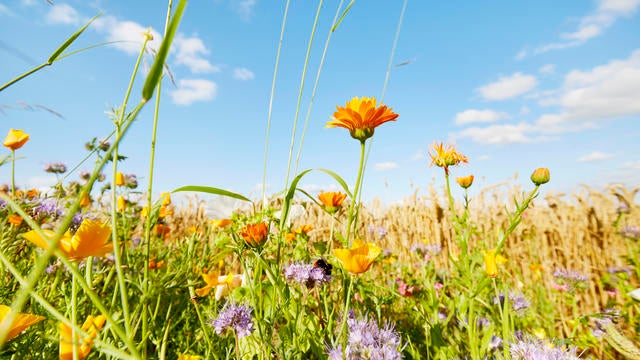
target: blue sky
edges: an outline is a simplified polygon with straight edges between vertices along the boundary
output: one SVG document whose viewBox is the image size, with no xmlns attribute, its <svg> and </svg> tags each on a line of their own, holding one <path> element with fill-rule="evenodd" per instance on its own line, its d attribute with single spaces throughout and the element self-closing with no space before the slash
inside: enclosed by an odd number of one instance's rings
<svg viewBox="0 0 640 360">
<path fill-rule="evenodd" d="M 640 0 L 544 1 L 440 2 L 409 0 L 383 102 L 400 114 L 398 121 L 384 124 L 376 130 L 365 180 L 365 200 L 377 197 L 388 203 L 405 198 L 418 189 L 423 195 L 433 181 L 439 187 L 443 182 L 441 169 L 429 167 L 428 146 L 435 141 L 453 142 L 470 159 L 469 164 L 455 169 L 452 176 L 476 175 L 474 189 L 508 181 L 529 187 L 529 174 L 537 167 L 550 167 L 552 180 L 545 189 L 569 193 L 581 184 L 600 187 L 610 183 L 640 185 Z M 270 92 L 285 1 L 249 0 L 190 0 L 168 61 L 176 83 L 164 82 L 157 145 L 155 190 L 171 190 L 184 185 L 205 185 L 229 189 L 256 198 L 260 193 Z M 75 54 L 1 92 L 0 129 L 19 128 L 31 134 L 31 141 L 17 154 L 25 157 L 16 164 L 18 185 L 42 187 L 57 180 L 42 170 L 46 163 L 60 160 L 71 167 L 85 157 L 84 142 L 105 136 L 114 128 L 106 113 L 121 104 L 145 29 L 151 27 L 156 47 L 164 26 L 167 5 L 160 1 L 74 1 L 17 0 L 0 2 L 0 82 L 5 82 L 44 61 L 58 45 L 96 13 L 103 14 L 72 46 L 72 50 L 107 41 L 125 41 Z M 403 1 L 357 0 L 331 38 L 311 111 L 298 171 L 317 167 L 333 169 L 350 183 L 354 183 L 360 145 L 343 129 L 323 128 L 337 106 L 356 96 L 381 96 Z M 266 184 L 269 193 L 283 189 L 292 131 L 306 50 L 319 1 L 293 1 L 289 8 L 273 105 Z M 129 157 L 121 166 L 123 173 L 135 173 L 146 185 L 153 107 L 147 106 L 126 138 L 120 152 Z M 294 151 L 295 160 L 320 59 L 339 1 L 325 1 L 320 13 L 303 92 Z M 331 177 L 318 173 L 304 178 L 304 187 L 313 192 L 337 189 Z M 0 167 L 0 182 L 9 182 L 10 166 Z M 136 84 L 132 104 L 139 100 L 142 76 Z M 61 119 L 42 107 L 59 112 Z"/>
</svg>

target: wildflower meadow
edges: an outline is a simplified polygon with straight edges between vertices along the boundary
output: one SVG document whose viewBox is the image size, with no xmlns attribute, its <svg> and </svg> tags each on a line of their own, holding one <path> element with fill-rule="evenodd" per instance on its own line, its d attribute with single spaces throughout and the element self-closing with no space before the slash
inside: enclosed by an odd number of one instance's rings
<svg viewBox="0 0 640 360">
<path fill-rule="evenodd" d="M 31 136 L 28 122 L 20 129 L 5 128 L 0 165 L 0 359 L 506 359 L 640 359 L 640 207 L 634 199 L 640 187 L 577 188 L 570 196 L 545 191 L 547 184 L 554 181 L 554 168 L 531 168 L 525 177 L 469 194 L 479 174 L 466 174 L 465 164 L 475 161 L 454 144 L 434 138 L 423 164 L 441 171 L 437 184 L 419 184 L 429 195 L 415 195 L 391 206 L 362 201 L 369 150 L 387 129 L 402 121 L 402 114 L 378 97 L 357 94 L 336 104 L 335 112 L 327 114 L 324 122 L 308 124 L 341 133 L 359 157 L 349 173 L 338 174 L 330 166 L 297 171 L 289 164 L 286 184 L 279 192 L 256 199 L 209 184 L 187 184 L 175 189 L 157 189 L 154 185 L 155 130 L 162 121 L 159 92 L 172 75 L 166 61 L 184 12 L 189 10 L 186 0 L 169 1 L 163 39 L 147 72 L 139 68 L 152 33 L 139 34 L 142 42 L 122 104 L 107 114 L 114 126 L 109 134 L 93 134 L 87 129 L 86 155 L 82 165 L 93 170 L 81 172 L 79 164 L 50 163 L 43 170 L 58 177 L 58 183 L 49 189 L 25 189 L 20 171 L 21 150 L 41 140 Z M 126 137 L 143 108 L 154 113 L 147 174 L 124 174 L 119 167 L 128 160 L 118 151 L 124 142 L 137 140 Z M 1 79 L 0 94 L 12 91 L 12 86 L 46 67 L 54 73 L 58 62 L 69 56 L 82 57 L 85 50 L 73 48 L 95 17 L 64 40 L 45 62 L 11 79 Z M 228 218 L 210 218 L 199 195 L 232 199 L 239 205 Z M 298 185 L 310 173 L 326 175 L 339 190 L 312 194 Z M 352 2 L 338 9 L 333 28 L 349 17 Z M 178 195 L 191 199 L 177 204 Z"/>
</svg>

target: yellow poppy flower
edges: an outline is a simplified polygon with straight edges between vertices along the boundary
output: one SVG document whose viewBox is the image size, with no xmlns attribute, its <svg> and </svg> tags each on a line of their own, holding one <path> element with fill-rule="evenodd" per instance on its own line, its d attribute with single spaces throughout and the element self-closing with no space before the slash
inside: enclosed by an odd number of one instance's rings
<svg viewBox="0 0 640 360">
<path fill-rule="evenodd" d="M 216 289 L 215 298 L 219 300 L 230 292 L 230 290 L 239 286 L 242 286 L 243 282 L 243 276 L 240 274 L 219 275 L 218 271 L 212 271 L 208 273 L 202 273 L 202 277 L 206 284 L 203 288 L 197 289 L 194 292 L 200 297 L 207 296 L 214 287 Z"/>
<path fill-rule="evenodd" d="M 336 111 L 326 125 L 327 128 L 336 127 L 342 127 L 349 130 L 351 136 L 363 142 L 367 139 L 373 136 L 375 128 L 386 122 L 395 121 L 399 115 L 386 106 L 382 105 L 378 106 L 375 98 L 363 97 L 361 98 L 355 97 L 347 102 L 345 107 L 336 106 Z"/>
<path fill-rule="evenodd" d="M 485 271 L 488 276 L 493 278 L 497 277 L 498 273 L 498 265 L 504 264 L 506 262 L 506 258 L 500 254 L 496 254 L 496 249 L 491 249 L 486 252 L 484 256 L 485 264 Z"/>
<path fill-rule="evenodd" d="M 7 136 L 4 140 L 3 145 L 4 146 L 12 150 L 16 150 L 20 148 L 29 140 L 30 136 L 22 130 L 10 129 Z"/>
<path fill-rule="evenodd" d="M 381 252 L 381 248 L 372 243 L 365 243 L 359 239 L 356 238 L 350 249 L 334 249 L 334 254 L 340 261 L 345 269 L 352 274 L 358 274 L 366 272 Z"/>
<path fill-rule="evenodd" d="M 124 186 L 125 184 L 125 177 L 123 173 L 119 172 L 117 172 L 115 178 L 115 185 L 118 186 Z"/>
<path fill-rule="evenodd" d="M 214 230 L 224 228 L 231 224 L 232 222 L 231 220 L 227 219 L 216 219 L 214 220 L 209 220 L 209 224 L 211 225 L 213 231 Z"/>
<path fill-rule="evenodd" d="M 63 323 L 59 323 L 60 340 L 59 355 L 60 360 L 73 360 L 73 348 L 76 347 L 76 351 L 80 360 L 85 359 L 91 351 L 93 345 L 93 341 L 96 337 L 98 333 L 102 328 L 106 320 L 105 315 L 91 316 L 90 314 L 80 329 L 88 334 L 81 340 L 82 344 L 76 344 L 80 341 L 78 339 L 74 342 L 72 334 L 72 328 Z"/>
<path fill-rule="evenodd" d="M 111 233 L 111 227 L 96 220 L 84 219 L 76 233 L 72 235 L 68 232 L 63 235 L 58 245 L 58 249 L 68 258 L 72 260 L 77 260 L 92 256 L 101 257 L 112 251 L 112 242 L 106 242 Z M 40 237 L 36 231 L 32 230 L 22 235 L 29 241 L 45 250 L 49 248 L 49 241 Z M 48 230 L 42 230 L 50 240 L 55 236 L 55 232 Z"/>
<path fill-rule="evenodd" d="M 37 323 L 45 319 L 44 317 L 30 314 L 19 313 L 9 327 L 9 331 L 7 336 L 6 341 L 8 341 L 12 339 L 18 335 L 23 331 L 32 325 Z M 11 310 L 9 306 L 4 305 L 0 305 L 0 323 L 2 323 L 6 317 L 10 314 Z"/>
<path fill-rule="evenodd" d="M 325 209 L 328 213 L 333 214 L 338 211 L 341 206 L 347 195 L 347 194 L 339 192 L 323 192 L 318 195 L 318 198 L 323 205 L 324 205 Z"/>
<path fill-rule="evenodd" d="M 123 196 L 119 196 L 117 199 L 117 206 L 116 208 L 118 212 L 122 212 L 126 210 L 126 201 L 124 197 Z"/>
</svg>

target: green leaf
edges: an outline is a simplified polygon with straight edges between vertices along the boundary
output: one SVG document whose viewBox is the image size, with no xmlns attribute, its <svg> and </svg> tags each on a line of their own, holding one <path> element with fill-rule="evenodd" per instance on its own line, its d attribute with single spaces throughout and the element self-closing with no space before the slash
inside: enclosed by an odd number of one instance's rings
<svg viewBox="0 0 640 360">
<path fill-rule="evenodd" d="M 187 0 L 181 0 L 179 3 L 166 31 L 166 35 L 162 42 L 148 75 L 143 88 L 142 95 L 143 101 L 146 102 L 153 96 L 155 89 L 160 80 L 164 67 L 165 62 L 174 37 L 182 17 L 184 10 L 186 6 Z"/>
<path fill-rule="evenodd" d="M 61 53 L 73 43 L 86 29 L 94 20 L 98 18 L 102 14 L 98 14 L 92 18 L 82 27 L 78 30 L 70 37 L 57 49 L 52 54 L 47 61 L 47 64 L 51 64 L 59 57 Z"/>
<path fill-rule="evenodd" d="M 352 199 L 352 195 L 345 181 L 336 173 L 330 170 L 322 168 L 318 168 L 317 170 L 324 172 L 332 177 L 340 184 L 347 195 Z"/>
<path fill-rule="evenodd" d="M 285 224 L 289 214 L 291 203 L 295 193 L 297 186 L 298 182 L 300 181 L 302 177 L 314 169 L 309 169 L 302 172 L 293 179 L 285 197 L 281 214 L 280 221 L 280 227 L 282 230 L 283 224 Z"/>
<path fill-rule="evenodd" d="M 233 192 L 218 188 L 205 186 L 196 186 L 192 185 L 190 186 L 184 186 L 179 188 L 172 191 L 173 193 L 177 192 L 181 192 L 188 191 L 205 193 L 223 196 L 229 197 L 245 201 L 251 202 L 251 200 L 239 194 Z"/>
</svg>

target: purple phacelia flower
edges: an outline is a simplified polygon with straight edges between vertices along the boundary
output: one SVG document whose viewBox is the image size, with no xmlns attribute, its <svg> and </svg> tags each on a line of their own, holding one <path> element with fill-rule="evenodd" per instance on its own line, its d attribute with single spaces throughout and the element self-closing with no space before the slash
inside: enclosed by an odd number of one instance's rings
<svg viewBox="0 0 640 360">
<path fill-rule="evenodd" d="M 348 337 L 346 346 L 344 349 L 344 358 L 349 360 L 364 359 L 389 359 L 393 360 L 403 358 L 399 350 L 401 342 L 400 336 L 394 329 L 392 325 L 388 323 L 380 328 L 374 319 L 365 318 L 360 320 L 356 319 L 354 313 L 350 312 L 347 320 L 348 330 Z M 330 359 L 342 359 L 342 346 L 334 349 L 328 349 L 328 354 Z"/>
<path fill-rule="evenodd" d="M 331 265 L 326 263 L 323 259 L 316 261 L 317 264 L 322 261 L 322 264 L 316 265 L 312 264 L 306 264 L 294 263 L 285 268 L 283 272 L 286 280 L 291 283 L 297 283 L 305 285 L 308 288 L 312 288 L 331 281 Z"/>
<path fill-rule="evenodd" d="M 67 167 L 64 163 L 58 162 L 54 162 L 52 163 L 46 164 L 44 167 L 44 171 L 49 173 L 60 174 L 64 173 L 67 171 Z"/>
<path fill-rule="evenodd" d="M 620 235 L 627 238 L 634 239 L 639 239 L 640 237 L 640 229 L 636 226 L 624 226 L 620 231 Z"/>
<path fill-rule="evenodd" d="M 511 359 L 518 360 L 545 360 L 549 359 L 558 360 L 574 360 L 579 359 L 576 353 L 576 347 L 550 347 L 543 341 L 531 337 L 527 337 L 509 345 L 509 350 L 511 355 Z"/>
<path fill-rule="evenodd" d="M 526 309 L 530 306 L 530 303 L 525 299 L 523 295 L 513 293 L 509 293 L 508 300 L 512 307 L 513 311 L 520 315 L 522 315 Z M 504 294 L 499 294 L 499 296 L 493 298 L 493 303 L 497 305 L 504 306 L 505 296 Z"/>
<path fill-rule="evenodd" d="M 62 208 L 58 204 L 56 200 L 51 198 L 47 199 L 43 199 L 39 204 L 34 207 L 32 211 L 35 216 L 40 218 L 49 216 L 56 217 L 62 215 L 64 212 Z"/>
<path fill-rule="evenodd" d="M 230 303 L 220 312 L 218 318 L 210 321 L 209 325 L 213 327 L 218 335 L 228 330 L 234 331 L 238 338 L 240 338 L 251 335 L 254 325 L 251 314 L 253 309 L 245 305 L 241 305 Z"/>
</svg>

